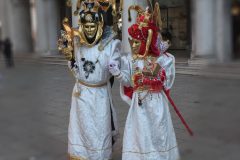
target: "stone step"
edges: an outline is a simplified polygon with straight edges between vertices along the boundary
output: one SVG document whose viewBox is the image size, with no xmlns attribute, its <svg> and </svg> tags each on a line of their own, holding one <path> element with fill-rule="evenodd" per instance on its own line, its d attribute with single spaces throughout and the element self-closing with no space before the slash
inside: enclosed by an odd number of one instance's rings
<svg viewBox="0 0 240 160">
<path fill-rule="evenodd" d="M 53 61 L 49 62 L 41 61 L 40 64 L 51 65 L 58 65 L 67 66 L 67 62 L 66 61 L 64 62 L 51 62 Z"/>
<path fill-rule="evenodd" d="M 213 66 L 206 68 L 205 67 L 203 68 L 196 65 L 194 66 L 188 66 L 187 62 L 178 62 L 177 60 L 176 65 L 176 73 L 179 74 L 193 75 L 200 76 L 214 77 L 223 78 L 240 79 L 240 74 L 238 71 L 238 66 L 237 68 L 232 65 L 228 65 L 232 67 L 231 68 L 230 70 L 229 67 L 222 67 L 224 66 L 219 67 Z M 41 64 L 54 65 L 67 65 L 66 59 L 62 58 L 59 59 L 55 57 L 53 58 L 46 58 L 45 56 L 44 60 L 41 60 L 40 62 Z"/>
<path fill-rule="evenodd" d="M 64 56 L 59 54 L 60 55 L 54 55 L 42 56 L 39 58 L 44 59 L 54 59 L 52 60 L 57 59 L 65 59 L 65 57 Z"/>
<path fill-rule="evenodd" d="M 211 64 L 213 65 L 203 67 L 203 65 L 189 65 L 187 60 L 185 59 L 176 59 L 176 73 L 179 74 L 194 75 L 201 76 L 214 77 L 236 79 L 240 79 L 240 62 L 233 62 L 226 64 Z M 67 65 L 67 61 L 64 57 L 63 55 L 54 55 L 54 56 L 34 57 L 30 56 L 22 57 L 15 57 L 15 61 L 18 61 L 22 63 L 29 63 L 27 64 L 37 63 L 47 65 L 61 65 L 65 66 Z M 0 62 L 4 62 L 4 58 L 1 58 Z"/>
<path fill-rule="evenodd" d="M 47 62 L 51 63 L 54 62 L 63 63 L 67 63 L 67 60 L 65 59 L 40 59 L 40 62 L 44 62 L 49 63 Z"/>
</svg>

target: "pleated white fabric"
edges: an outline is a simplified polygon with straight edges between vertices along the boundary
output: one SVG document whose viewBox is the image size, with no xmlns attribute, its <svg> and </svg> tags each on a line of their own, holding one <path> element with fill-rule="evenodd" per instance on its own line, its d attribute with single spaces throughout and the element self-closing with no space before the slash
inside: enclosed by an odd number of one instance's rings
<svg viewBox="0 0 240 160">
<path fill-rule="evenodd" d="M 163 92 L 157 93 L 149 93 L 145 91 L 141 93 L 134 92 L 132 99 L 130 99 L 123 94 L 123 91 L 121 87 L 121 96 L 130 106 L 129 112 L 127 118 L 124 132 L 123 143 L 122 159 L 125 160 L 179 160 L 179 154 L 174 130 L 169 109 L 168 102 L 167 98 Z M 160 65 L 160 66 L 164 68 L 166 72 L 167 79 L 164 84 L 166 89 L 170 89 L 173 84 L 175 76 L 175 63 L 174 56 L 168 53 L 160 55 L 157 61 Z M 130 86 L 131 84 L 129 80 L 133 72 L 132 67 L 133 65 L 131 60 L 128 56 L 128 58 L 122 58 L 122 73 L 121 86 Z M 143 69 L 143 60 L 138 60 L 135 62 L 139 68 Z M 141 105 L 138 104 L 138 95 L 142 98 L 145 97 Z"/>
<path fill-rule="evenodd" d="M 76 157 L 80 159 L 95 160 L 108 160 L 111 158 L 112 148 L 112 137 L 118 135 L 118 128 L 116 115 L 113 104 L 111 94 L 110 88 L 110 84 L 100 87 L 88 87 L 76 82 L 73 92 L 70 115 L 68 135 L 68 152 L 71 156 Z M 73 69 L 74 74 L 77 79 L 85 83 L 92 84 L 102 84 L 109 81 L 111 75 L 108 70 L 108 64 L 109 60 L 113 60 L 118 61 L 120 58 L 120 40 L 113 40 L 105 47 L 104 51 L 100 52 L 97 45 L 91 48 L 82 47 L 77 51 L 76 56 L 76 63 L 78 68 Z M 95 65 L 95 70 L 86 77 L 86 72 L 83 65 L 86 61 L 92 61 Z M 80 96 L 75 98 L 74 94 L 76 91 L 80 91 Z M 114 124 L 110 123 L 113 122 Z"/>
</svg>

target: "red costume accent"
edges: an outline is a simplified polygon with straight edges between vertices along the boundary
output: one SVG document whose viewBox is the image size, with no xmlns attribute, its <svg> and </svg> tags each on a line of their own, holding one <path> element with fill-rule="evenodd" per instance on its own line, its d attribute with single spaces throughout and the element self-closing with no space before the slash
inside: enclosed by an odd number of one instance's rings
<svg viewBox="0 0 240 160">
<path fill-rule="evenodd" d="M 131 99 L 132 99 L 133 93 L 133 87 L 128 87 L 124 86 L 124 95 L 125 95 Z"/>
<path fill-rule="evenodd" d="M 149 54 L 152 54 L 154 56 L 158 56 L 160 55 L 160 51 L 157 46 L 158 30 L 157 26 L 154 24 L 152 20 L 149 21 L 147 26 L 145 28 L 145 26 L 140 29 L 139 28 L 140 22 L 143 22 L 145 17 L 146 16 L 142 15 L 137 18 L 137 24 L 133 24 L 128 30 L 130 36 L 133 38 L 141 41 L 141 45 L 139 53 L 140 55 L 144 55 L 146 48 L 146 44 L 148 36 L 148 30 L 151 29 L 153 31 L 152 42 L 149 49 Z"/>
<path fill-rule="evenodd" d="M 163 88 L 163 83 L 165 80 L 165 74 L 164 76 L 165 71 L 164 70 L 156 76 L 152 77 L 154 76 L 146 76 L 142 74 L 135 74 L 133 80 L 134 78 L 134 86 L 133 90 L 135 91 L 136 90 L 147 90 L 153 92 L 160 92 Z"/>
<path fill-rule="evenodd" d="M 134 85 L 132 89 L 132 87 L 128 87 L 128 88 L 124 87 L 124 92 L 128 97 L 132 98 L 132 94 L 134 91 L 141 90 L 147 90 L 153 92 L 159 92 L 163 90 L 167 98 L 173 107 L 176 113 L 179 117 L 181 121 L 191 136 L 193 135 L 193 133 L 176 106 L 170 96 L 170 91 L 165 89 L 163 84 L 166 79 L 166 74 L 164 70 L 163 70 L 156 76 L 147 76 L 142 73 L 135 73 L 133 76 L 133 81 Z M 138 54 L 143 55 L 145 54 L 147 41 L 149 32 L 150 28 L 153 32 L 152 39 L 149 49 L 148 54 L 156 57 L 160 56 L 160 52 L 157 46 L 158 30 L 158 28 L 151 18 L 149 20 L 148 13 L 144 13 L 146 14 L 140 14 L 137 18 L 137 22 L 131 26 L 128 30 L 130 36 L 135 39 L 140 40 L 141 42 L 140 50 Z"/>
</svg>

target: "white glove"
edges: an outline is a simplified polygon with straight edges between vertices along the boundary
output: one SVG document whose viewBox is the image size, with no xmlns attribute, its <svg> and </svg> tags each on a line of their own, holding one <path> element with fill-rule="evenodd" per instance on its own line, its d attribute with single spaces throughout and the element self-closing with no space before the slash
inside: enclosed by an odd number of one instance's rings
<svg viewBox="0 0 240 160">
<path fill-rule="evenodd" d="M 167 41 L 161 41 L 160 43 L 160 47 L 161 53 L 167 52 L 165 51 L 170 47 L 170 43 L 168 39 Z"/>
<path fill-rule="evenodd" d="M 108 68 L 110 73 L 114 76 L 119 76 L 121 72 L 119 68 L 119 65 L 117 61 L 110 61 L 108 64 Z"/>
</svg>

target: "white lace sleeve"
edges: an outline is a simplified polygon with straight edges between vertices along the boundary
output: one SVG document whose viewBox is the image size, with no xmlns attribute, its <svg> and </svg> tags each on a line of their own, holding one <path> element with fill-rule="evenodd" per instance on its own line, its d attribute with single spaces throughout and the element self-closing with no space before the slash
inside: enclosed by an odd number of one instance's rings
<svg viewBox="0 0 240 160">
<path fill-rule="evenodd" d="M 170 46 L 169 41 L 163 41 L 161 37 L 161 35 L 158 35 L 157 43 L 158 45 L 158 49 L 160 50 L 161 54 L 163 54 L 167 51 Z"/>
<path fill-rule="evenodd" d="M 120 75 L 117 77 L 123 86 L 127 86 L 127 87 L 131 86 L 131 64 L 127 56 L 122 56 L 121 59 L 121 70 L 120 68 L 121 72 Z"/>
<path fill-rule="evenodd" d="M 112 45 L 111 43 L 110 53 L 110 57 L 109 61 L 117 61 L 118 63 L 119 64 L 120 64 L 121 52 L 121 41 L 119 40 L 113 40 Z"/>
<path fill-rule="evenodd" d="M 174 56 L 169 53 L 164 53 L 166 54 L 161 55 L 157 61 L 157 62 L 165 71 L 166 75 L 166 79 L 164 83 L 164 86 L 166 90 L 169 90 L 172 86 L 174 82 L 175 76 L 175 60 Z"/>
</svg>

